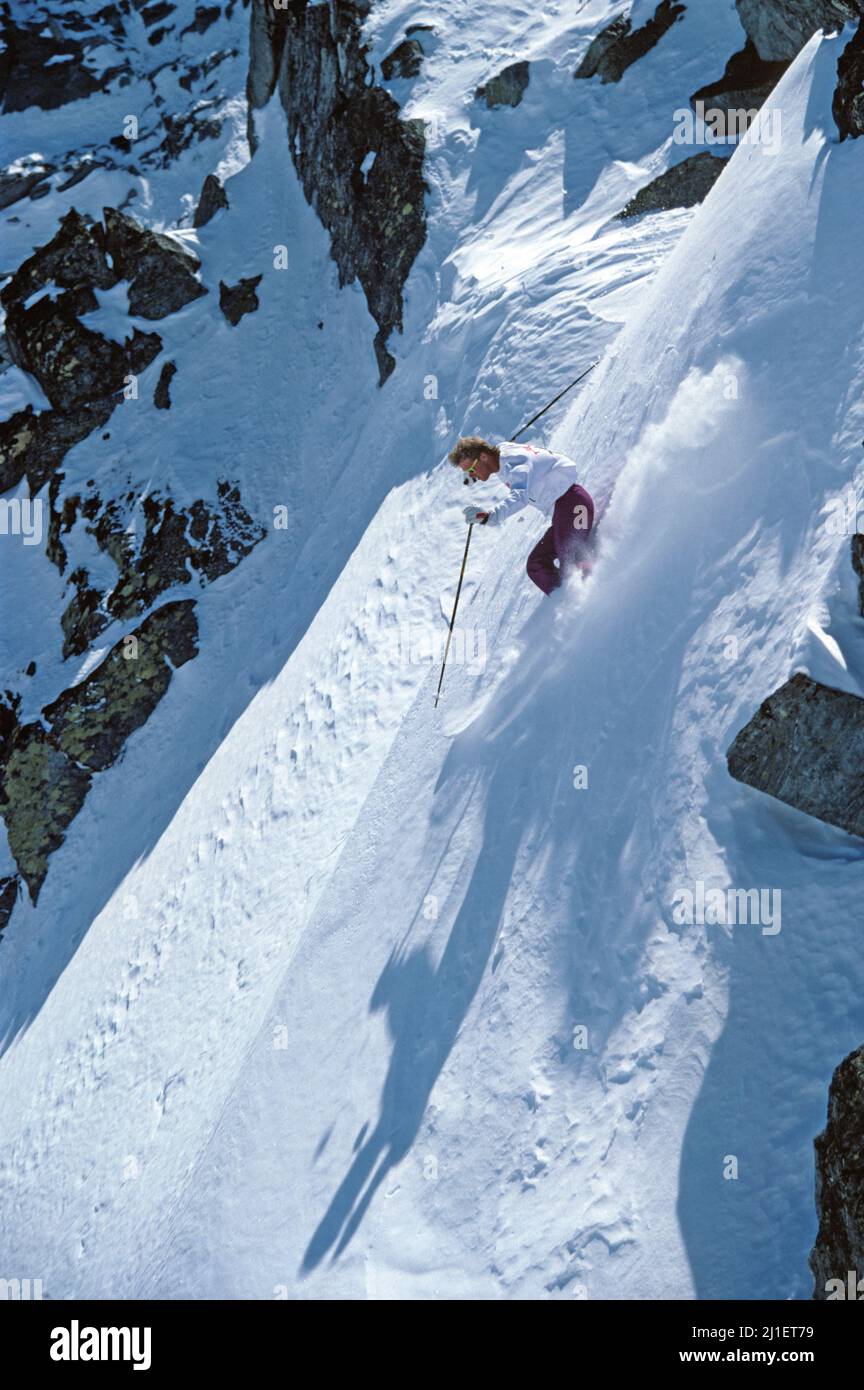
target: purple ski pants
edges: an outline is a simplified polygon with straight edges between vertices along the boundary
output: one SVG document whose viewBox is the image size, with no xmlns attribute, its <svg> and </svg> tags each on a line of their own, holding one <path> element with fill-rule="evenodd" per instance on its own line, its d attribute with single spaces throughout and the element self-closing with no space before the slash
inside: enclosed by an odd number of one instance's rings
<svg viewBox="0 0 864 1390">
<path fill-rule="evenodd" d="M 591 568 L 592 535 L 595 507 L 590 495 L 582 486 L 573 484 L 555 503 L 551 525 L 529 555 L 526 567 L 529 578 L 547 595 L 561 585 L 566 571 L 574 565 L 587 574 Z M 560 568 L 554 566 L 557 558 Z"/>
</svg>

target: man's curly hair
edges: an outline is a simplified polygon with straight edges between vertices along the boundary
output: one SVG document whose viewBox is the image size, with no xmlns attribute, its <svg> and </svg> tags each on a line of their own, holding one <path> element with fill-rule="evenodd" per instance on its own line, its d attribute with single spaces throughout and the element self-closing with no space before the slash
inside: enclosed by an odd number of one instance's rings
<svg viewBox="0 0 864 1390">
<path fill-rule="evenodd" d="M 452 465 L 458 466 L 461 459 L 467 456 L 474 460 L 479 458 L 480 453 L 485 451 L 495 454 L 495 447 L 482 438 L 477 436 L 461 437 L 447 455 Z"/>
</svg>

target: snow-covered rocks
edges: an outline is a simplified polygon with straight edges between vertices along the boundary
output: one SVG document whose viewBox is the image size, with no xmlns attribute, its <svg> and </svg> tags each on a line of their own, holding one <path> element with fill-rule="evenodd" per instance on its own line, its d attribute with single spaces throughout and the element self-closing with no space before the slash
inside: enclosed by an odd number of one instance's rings
<svg viewBox="0 0 864 1390">
<path fill-rule="evenodd" d="M 259 309 L 259 301 L 256 290 L 262 279 L 261 274 L 249 277 L 244 277 L 233 287 L 220 282 L 220 307 L 228 323 L 236 327 L 244 315 Z"/>
<path fill-rule="evenodd" d="M 864 836 L 864 698 L 830 688 L 799 672 L 763 702 L 758 712 L 738 734 L 727 752 L 730 775 L 795 807 L 858 836 Z"/>
<path fill-rule="evenodd" d="M 129 281 L 128 301 L 130 315 L 153 320 L 166 317 L 208 292 L 196 275 L 201 263 L 175 239 L 144 227 L 135 219 L 115 209 L 106 208 L 104 212 L 105 242 L 118 278 Z"/>
<path fill-rule="evenodd" d="M 832 109 L 841 140 L 864 135 L 864 18 L 862 18 L 857 30 L 838 59 L 838 79 Z"/>
<path fill-rule="evenodd" d="M 810 1261 L 815 1283 L 813 1297 L 819 1300 L 860 1300 L 864 1295 L 864 1046 L 846 1057 L 834 1072 L 830 1086 L 826 1127 L 816 1140 L 816 1198 L 820 1224 Z"/>
</svg>

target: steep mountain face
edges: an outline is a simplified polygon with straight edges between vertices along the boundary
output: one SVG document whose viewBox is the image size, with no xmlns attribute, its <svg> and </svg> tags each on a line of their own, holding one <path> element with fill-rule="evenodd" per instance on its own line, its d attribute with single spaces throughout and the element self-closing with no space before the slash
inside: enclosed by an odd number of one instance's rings
<svg viewBox="0 0 864 1390">
<path fill-rule="evenodd" d="M 28 513 L 33 521 L 29 543 L 44 542 L 44 557 L 63 579 L 62 601 L 21 654 L 19 672 L 7 671 L 0 745 L 0 805 L 17 874 L 4 875 L 0 927 L 8 921 L 21 879 L 35 904 L 50 862 L 83 804 L 93 777 L 119 759 L 128 736 L 150 717 L 170 684 L 173 669 L 198 654 L 195 601 L 178 599 L 155 608 L 172 591 L 197 590 L 233 569 L 267 533 L 244 507 L 237 481 L 214 473 L 198 496 L 125 469 L 122 457 L 112 457 L 112 418 L 119 408 L 132 413 L 145 390 L 159 410 L 171 410 L 170 382 L 178 369 L 155 328 L 212 292 L 200 279 L 201 261 L 181 240 L 152 229 L 121 208 L 101 207 L 98 218 L 78 208 L 114 184 L 126 187 L 125 207 L 146 195 L 147 180 L 199 153 L 198 145 L 222 138 L 226 96 L 215 88 L 216 75 L 241 48 L 213 48 L 205 37 L 218 22 L 224 38 L 236 6 L 199 6 L 185 26 L 176 6 L 94 6 L 54 14 L 41 5 L 25 5 L 4 18 L 3 107 L 9 130 L 24 133 L 63 106 L 81 113 L 71 120 L 48 119 L 50 157 L 21 152 L 1 176 L 9 242 L 34 246 L 2 286 L 6 397 L 27 400 L 0 424 L 0 491 L 9 496 L 13 530 Z M 71 452 L 98 438 L 83 478 L 66 464 Z M 212 217 L 222 204 L 207 176 L 205 210 Z M 33 245 L 30 207 L 51 235 Z M 77 124 L 85 139 L 69 146 Z M 67 211 L 51 216 L 54 199 Z M 100 124 L 100 141 L 86 138 Z"/>
<path fill-rule="evenodd" d="M 860 483 L 860 290 L 848 278 L 860 216 L 862 31 L 813 38 L 861 15 L 859 0 L 596 3 L 568 14 L 441 2 L 421 11 L 365 1 L 182 5 L 92 2 L 58 14 L 35 2 L 6 15 L 5 109 L 11 156 L 0 178 L 7 233 L 0 439 L 3 583 L 24 598 L 7 624 L 0 724 L 0 928 L 6 921 L 0 1084 L 9 1140 L 0 1179 L 27 1215 L 7 1236 L 10 1257 L 40 1261 L 50 1294 L 341 1297 L 804 1296 L 813 1207 L 807 1151 L 831 1068 L 860 1038 L 858 941 L 862 675 L 860 539 L 817 524 L 839 490 Z M 586 364 L 604 358 L 579 401 L 543 419 L 604 504 L 605 556 L 591 591 L 535 611 L 522 574 L 534 521 L 475 540 L 442 724 L 430 724 L 430 690 L 464 539 L 444 447 L 464 429 L 508 436 Z M 845 1063 L 821 1145 L 818 1277 L 859 1248 L 843 1241 L 858 1182 L 849 1146 L 861 1102 Z M 786 892 L 786 922 L 682 921 L 671 904 L 696 882 L 726 894 Z M 706 140 L 706 114 L 763 106 L 750 139 Z M 789 1015 L 811 1040 L 779 1048 L 766 1023 Z M 754 1098 L 770 1086 L 778 1103 L 760 1131 Z M 730 1154 L 742 1163 L 740 1186 L 716 1176 Z"/>
<path fill-rule="evenodd" d="M 269 0 L 253 0 L 248 91 L 251 111 L 265 106 L 276 89 L 286 114 L 290 152 L 307 198 L 328 231 L 342 286 L 359 279 L 378 330 L 374 342 L 382 385 L 396 364 L 386 345 L 393 330 L 402 330 L 402 288 L 425 238 L 424 182 L 422 172 L 425 139 L 423 122 L 400 119 L 398 104 L 388 92 L 373 81 L 361 28 L 372 7 L 371 0 L 337 0 L 330 6 L 299 0 L 275 11 Z M 250 141 L 254 142 L 254 125 L 250 124 Z"/>
</svg>

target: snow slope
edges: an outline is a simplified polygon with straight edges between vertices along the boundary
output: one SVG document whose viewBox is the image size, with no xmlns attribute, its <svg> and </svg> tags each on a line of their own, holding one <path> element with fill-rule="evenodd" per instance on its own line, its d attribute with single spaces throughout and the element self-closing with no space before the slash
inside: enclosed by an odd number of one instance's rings
<svg viewBox="0 0 864 1390">
<path fill-rule="evenodd" d="M 382 393 L 374 387 L 370 321 L 359 291 L 337 291 L 325 237 L 290 176 L 279 110 L 265 112 L 259 153 L 228 184 L 233 211 L 200 231 L 205 280 L 257 271 L 289 226 L 293 276 L 268 271 L 243 355 L 220 349 L 212 302 L 198 301 L 175 320 L 173 349 L 194 366 L 182 388 L 213 423 L 195 439 L 172 409 L 163 443 L 131 423 L 123 441 L 141 470 L 156 450 L 177 472 L 252 446 L 255 514 L 287 501 L 292 520 L 202 600 L 202 656 L 178 672 L 157 717 L 132 739 L 122 766 L 101 778 L 53 865 L 37 911 L 22 910 L 3 945 L 4 1264 L 44 1280 L 47 1295 L 226 1297 L 808 1297 L 806 1257 L 815 1230 L 811 1151 L 832 1067 L 860 1038 L 860 844 L 729 780 L 723 754 L 735 731 L 794 665 L 861 694 L 863 624 L 854 614 L 847 539 L 828 533 L 823 509 L 860 476 L 862 287 L 851 277 L 861 213 L 860 149 L 835 144 L 829 109 L 838 43 L 813 39 L 774 94 L 785 132 L 778 154 L 743 147 L 699 211 L 609 225 L 633 189 L 613 161 L 573 191 L 570 127 L 550 131 L 548 110 L 507 112 L 537 143 L 489 151 L 471 187 L 473 125 L 445 110 L 440 154 L 433 148 L 431 237 L 410 278 L 398 369 Z M 585 463 L 587 486 L 610 498 L 601 561 L 589 585 L 538 606 L 522 567 L 540 522 L 526 513 L 500 533 L 475 536 L 461 622 L 486 671 L 455 663 L 435 714 L 436 663 L 410 647 L 437 637 L 462 550 L 461 489 L 448 467 L 425 468 L 458 429 L 510 432 L 604 347 L 604 364 L 547 437 Z M 697 883 L 782 889 L 782 930 L 675 925 L 674 894 Z M 651 82 L 691 44 L 683 91 L 711 78 L 715 64 L 687 25 L 643 61 Z M 457 737 L 458 714 L 493 684 L 496 696 Z M 345 446 L 320 458 L 321 420 Z M 510 59 L 493 33 L 486 76 Z M 721 1177 L 729 1154 L 740 1163 L 737 1182 Z M 712 8 L 732 32 L 732 6 Z M 116 817 L 118 790 L 135 815 Z"/>
</svg>

